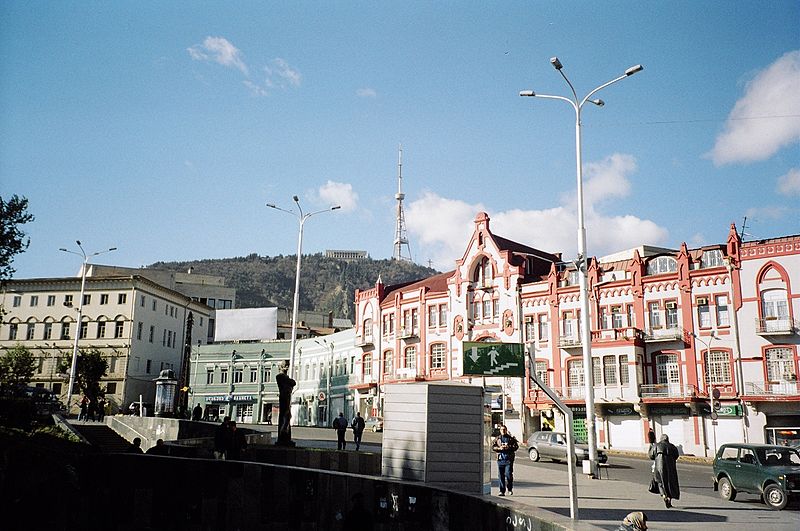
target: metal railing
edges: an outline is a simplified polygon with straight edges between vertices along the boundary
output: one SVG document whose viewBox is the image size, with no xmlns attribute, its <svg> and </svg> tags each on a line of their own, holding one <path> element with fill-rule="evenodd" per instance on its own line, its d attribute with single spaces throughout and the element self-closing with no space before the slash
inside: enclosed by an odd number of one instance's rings
<svg viewBox="0 0 800 531">
<path fill-rule="evenodd" d="M 800 395 L 800 382 L 796 381 L 765 382 L 745 382 L 745 395 L 766 396 L 783 396 Z"/>
<path fill-rule="evenodd" d="M 646 341 L 666 341 L 683 340 L 685 336 L 685 330 L 681 327 L 676 325 L 669 327 L 648 327 L 644 333 Z"/>
<path fill-rule="evenodd" d="M 697 396 L 697 388 L 693 385 L 674 383 L 676 384 L 644 384 L 640 386 L 640 394 L 642 398 L 687 398 Z"/>
<path fill-rule="evenodd" d="M 794 320 L 787 317 L 769 317 L 765 318 L 756 318 L 756 333 L 761 334 L 791 334 L 798 328 L 798 324 Z"/>
</svg>

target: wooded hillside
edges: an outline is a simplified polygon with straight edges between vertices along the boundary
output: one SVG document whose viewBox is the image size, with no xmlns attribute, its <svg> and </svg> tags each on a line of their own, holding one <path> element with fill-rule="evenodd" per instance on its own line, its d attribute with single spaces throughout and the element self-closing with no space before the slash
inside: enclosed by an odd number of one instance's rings
<svg viewBox="0 0 800 531">
<path fill-rule="evenodd" d="M 333 311 L 334 316 L 354 319 L 354 289 L 368 289 L 374 287 L 379 275 L 385 284 L 390 285 L 426 278 L 437 273 L 436 270 L 407 262 L 386 259 L 378 260 L 369 259 L 351 262 L 325 257 L 321 254 L 304 255 L 302 260 L 299 310 Z M 148 268 L 186 271 L 191 267 L 194 273 L 225 276 L 227 286 L 237 288 L 237 308 L 274 307 L 292 308 L 296 266 L 296 255 L 268 257 L 252 254 L 246 257 L 178 262 L 156 262 Z"/>
</svg>

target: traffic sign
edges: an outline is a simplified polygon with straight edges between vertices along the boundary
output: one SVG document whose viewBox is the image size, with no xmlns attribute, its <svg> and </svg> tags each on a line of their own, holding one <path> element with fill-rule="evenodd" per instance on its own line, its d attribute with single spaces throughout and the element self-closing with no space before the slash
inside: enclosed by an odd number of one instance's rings
<svg viewBox="0 0 800 531">
<path fill-rule="evenodd" d="M 463 357 L 462 374 L 466 376 L 501 376 L 524 377 L 524 345 L 519 343 L 499 343 L 463 342 Z"/>
</svg>

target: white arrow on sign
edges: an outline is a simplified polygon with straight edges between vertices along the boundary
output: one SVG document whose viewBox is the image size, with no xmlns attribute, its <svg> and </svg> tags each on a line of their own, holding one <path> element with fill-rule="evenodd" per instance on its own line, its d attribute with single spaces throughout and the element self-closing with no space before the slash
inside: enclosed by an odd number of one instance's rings
<svg viewBox="0 0 800 531">
<path fill-rule="evenodd" d="M 477 363 L 478 359 L 479 359 L 478 348 L 474 346 L 471 348 L 471 352 L 470 357 L 474 363 Z"/>
</svg>

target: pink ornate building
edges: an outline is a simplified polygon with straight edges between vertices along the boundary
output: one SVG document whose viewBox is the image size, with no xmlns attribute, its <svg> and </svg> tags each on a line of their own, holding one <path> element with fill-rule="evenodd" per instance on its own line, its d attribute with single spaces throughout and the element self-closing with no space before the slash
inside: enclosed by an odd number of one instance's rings
<svg viewBox="0 0 800 531">
<path fill-rule="evenodd" d="M 589 276 L 592 367 L 599 444 L 620 449 L 642 449 L 649 429 L 666 434 L 688 454 L 711 455 L 721 443 L 740 440 L 800 443 L 800 390 L 798 386 L 798 322 L 794 319 L 800 308 L 800 235 L 755 242 L 742 242 L 732 225 L 726 243 L 690 249 L 684 243 L 678 250 L 642 246 L 590 261 Z M 556 255 L 511 241 L 491 233 L 489 215 L 479 212 L 463 255 L 456 260 L 454 270 L 408 284 L 387 286 L 379 280 L 374 288 L 356 292 L 356 345 L 361 349 L 357 383 L 352 386 L 361 409 L 381 410 L 381 391 L 386 384 L 449 379 L 486 385 L 495 400 L 498 412 L 514 433 L 527 435 L 545 425 L 563 429 L 561 417 L 531 378 L 471 378 L 462 376 L 462 341 L 524 342 L 527 350 L 526 374 L 533 372 L 575 409 L 575 433 L 585 436 L 584 368 L 581 352 L 579 287 L 575 266 Z M 718 393 L 718 408 L 712 416 L 712 396 Z"/>
</svg>

